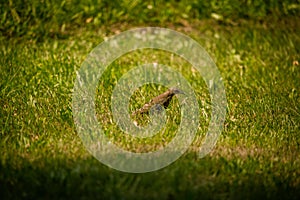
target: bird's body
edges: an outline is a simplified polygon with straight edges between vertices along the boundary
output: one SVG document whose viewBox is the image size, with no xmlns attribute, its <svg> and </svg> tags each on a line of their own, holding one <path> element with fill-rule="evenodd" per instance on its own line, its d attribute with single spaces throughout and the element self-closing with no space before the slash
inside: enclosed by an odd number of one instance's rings
<svg viewBox="0 0 300 200">
<path fill-rule="evenodd" d="M 148 113 L 151 107 L 156 105 L 160 105 L 164 107 L 165 108 L 167 108 L 173 96 L 177 94 L 184 94 L 181 90 L 174 88 L 170 88 L 165 92 L 155 97 L 149 101 L 149 103 L 144 104 L 144 106 L 133 113 L 133 115 L 140 114 Z"/>
</svg>

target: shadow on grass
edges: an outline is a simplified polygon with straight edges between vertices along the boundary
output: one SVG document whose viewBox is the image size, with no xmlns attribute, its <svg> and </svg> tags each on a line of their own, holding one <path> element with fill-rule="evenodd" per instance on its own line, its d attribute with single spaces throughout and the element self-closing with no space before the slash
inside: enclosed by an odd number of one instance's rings
<svg viewBox="0 0 300 200">
<path fill-rule="evenodd" d="M 85 159 L 69 161 L 68 160 L 46 159 L 39 162 L 32 163 L 25 159 L 21 160 L 19 167 L 14 166 L 13 162 L 8 161 L 0 165 L 1 173 L 0 179 L 1 191 L 1 199 L 107 199 L 199 199 L 298 199 L 300 196 L 300 186 L 293 184 L 288 180 L 272 172 L 264 171 L 260 173 L 256 172 L 252 173 L 235 164 L 234 161 L 229 161 L 223 158 L 215 159 L 211 157 L 207 157 L 203 159 L 199 159 L 194 155 L 188 154 L 168 167 L 158 171 L 144 174 L 131 174 L 119 172 L 104 166 L 95 159 L 91 157 Z"/>
</svg>

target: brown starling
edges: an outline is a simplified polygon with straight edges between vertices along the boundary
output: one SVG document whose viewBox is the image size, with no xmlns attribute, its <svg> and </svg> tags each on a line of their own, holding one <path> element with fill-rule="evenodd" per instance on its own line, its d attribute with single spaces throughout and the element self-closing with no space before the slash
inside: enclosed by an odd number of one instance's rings
<svg viewBox="0 0 300 200">
<path fill-rule="evenodd" d="M 132 113 L 132 115 L 141 114 L 143 114 L 148 113 L 151 107 L 156 105 L 160 105 L 164 107 L 165 108 L 167 108 L 172 98 L 175 94 L 183 94 L 185 93 L 176 88 L 170 88 L 165 92 L 157 96 L 150 100 L 150 102 L 145 104 L 144 105 L 143 107 L 139 109 Z"/>
</svg>

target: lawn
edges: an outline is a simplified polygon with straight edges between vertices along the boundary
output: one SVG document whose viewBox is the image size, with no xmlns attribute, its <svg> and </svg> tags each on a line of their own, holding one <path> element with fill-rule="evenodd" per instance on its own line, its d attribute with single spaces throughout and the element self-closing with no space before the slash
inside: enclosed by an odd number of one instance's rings
<svg viewBox="0 0 300 200">
<path fill-rule="evenodd" d="M 10 1 L 1 4 L 0 67 L 0 199 L 266 199 L 300 199 L 300 29 L 300 2 L 291 0 L 280 2 L 273 0 L 267 2 L 227 0 L 221 3 L 217 1 L 131 1 L 107 1 L 89 0 L 84 2 L 76 1 Z M 169 66 L 181 73 L 189 82 L 195 93 L 199 106 L 199 125 L 195 139 L 187 151 L 180 158 L 170 165 L 157 171 L 145 173 L 127 173 L 118 171 L 103 164 L 93 157 L 85 147 L 76 129 L 72 112 L 72 94 L 77 72 L 88 55 L 96 46 L 110 37 L 123 31 L 146 26 L 164 27 L 186 34 L 202 45 L 215 62 L 223 79 L 227 100 L 227 113 L 222 132 L 213 150 L 203 158 L 199 157 L 198 152 L 208 127 L 211 116 L 211 102 L 207 88 L 203 79 L 186 60 L 169 52 L 147 49 L 129 53 L 114 61 L 107 69 L 97 88 L 96 108 L 98 120 L 102 123 L 106 135 L 116 144 L 125 149 L 135 152 L 146 152 L 164 146 L 172 140 L 180 119 L 180 110 L 177 99 L 173 99 L 166 111 L 167 116 L 166 133 L 162 132 L 151 138 L 139 139 L 124 134 L 112 120 L 111 105 L 111 95 L 118 80 L 136 65 L 155 62 Z M 165 91 L 165 87 L 155 84 L 148 84 L 141 87 L 135 92 L 130 100 L 129 110 L 134 111 L 155 96 Z M 146 115 L 138 121 L 142 124 L 148 124 Z"/>
</svg>

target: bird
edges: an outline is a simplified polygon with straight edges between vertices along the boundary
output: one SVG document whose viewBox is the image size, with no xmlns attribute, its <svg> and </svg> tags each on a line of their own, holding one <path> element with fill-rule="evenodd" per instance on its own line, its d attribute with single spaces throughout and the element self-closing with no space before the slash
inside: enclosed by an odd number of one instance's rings
<svg viewBox="0 0 300 200">
<path fill-rule="evenodd" d="M 133 116 L 139 114 L 144 114 L 148 113 L 152 106 L 155 106 L 155 108 L 159 108 L 158 104 L 159 105 L 164 106 L 162 107 L 167 108 L 173 96 L 177 94 L 185 94 L 183 91 L 177 88 L 169 88 L 167 91 L 151 99 L 148 103 L 144 104 L 144 106 L 137 110 L 132 113 Z"/>
</svg>

